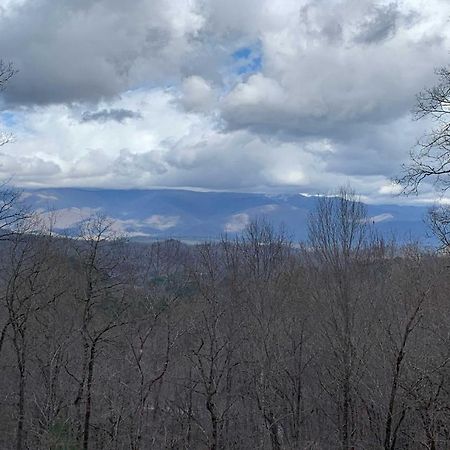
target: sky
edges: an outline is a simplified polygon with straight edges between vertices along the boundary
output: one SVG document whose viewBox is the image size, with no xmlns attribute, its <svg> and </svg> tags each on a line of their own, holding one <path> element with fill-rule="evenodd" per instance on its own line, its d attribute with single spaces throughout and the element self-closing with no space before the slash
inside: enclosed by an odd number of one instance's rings
<svg viewBox="0 0 450 450">
<path fill-rule="evenodd" d="M 436 83 L 435 68 L 449 64 L 450 38 L 450 2 L 446 0 L 132 0 L 0 0 L 0 59 L 12 62 L 18 71 L 0 97 L 0 130 L 15 135 L 12 143 L 0 147 L 0 177 L 22 187 L 173 188 L 278 193 L 327 193 L 347 184 L 372 203 L 391 201 L 398 188 L 390 180 L 398 175 L 416 141 L 431 125 L 411 118 L 417 92 Z M 422 187 L 420 202 L 435 198 L 430 187 Z"/>
</svg>

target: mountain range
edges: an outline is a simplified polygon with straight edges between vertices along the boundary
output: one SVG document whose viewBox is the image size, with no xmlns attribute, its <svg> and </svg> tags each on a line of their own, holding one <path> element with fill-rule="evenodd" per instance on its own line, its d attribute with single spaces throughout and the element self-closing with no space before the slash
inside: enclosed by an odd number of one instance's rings
<svg viewBox="0 0 450 450">
<path fill-rule="evenodd" d="M 218 239 L 225 233 L 233 235 L 242 231 L 252 219 L 264 217 L 276 227 L 282 224 L 292 239 L 296 241 L 306 240 L 307 234 L 307 216 L 317 205 L 317 197 L 298 194 L 274 195 L 247 193 L 213 192 L 201 192 L 186 190 L 155 189 L 151 190 L 123 190 L 67 188 L 25 190 L 23 195 L 27 202 L 44 216 L 53 217 L 55 230 L 67 233 L 75 232 L 80 223 L 93 214 L 100 213 L 114 220 L 114 226 L 118 231 L 134 239 L 148 240 L 174 238 L 189 242 Z M 428 208 L 421 206 L 378 205 L 367 205 L 369 219 L 380 232 L 387 237 L 394 237 L 401 242 L 417 240 L 423 243 L 431 243 L 424 218 Z"/>
</svg>

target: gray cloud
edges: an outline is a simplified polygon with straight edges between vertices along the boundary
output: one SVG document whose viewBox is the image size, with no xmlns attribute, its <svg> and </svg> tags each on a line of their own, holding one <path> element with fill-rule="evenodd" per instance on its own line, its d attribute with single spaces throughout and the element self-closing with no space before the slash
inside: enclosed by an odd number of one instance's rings
<svg viewBox="0 0 450 450">
<path fill-rule="evenodd" d="M 385 6 L 374 6 L 373 10 L 369 16 L 364 20 L 360 27 L 360 28 L 355 37 L 355 42 L 360 43 L 372 44 L 380 42 L 393 36 L 396 31 L 397 21 L 400 15 L 400 12 L 396 3 L 391 3 Z"/>
<path fill-rule="evenodd" d="M 360 124 L 383 123 L 397 119 L 410 112 L 415 100 L 415 95 L 425 86 L 433 83 L 433 68 L 443 63 L 446 50 L 442 40 L 430 42 L 402 38 L 392 46 L 373 45 L 369 52 L 365 44 L 349 47 L 347 43 L 337 50 L 332 47 L 322 45 L 300 48 L 294 45 L 282 55 L 266 53 L 266 58 L 271 58 L 264 73 L 252 75 L 235 86 L 222 102 L 222 115 L 230 129 L 245 128 L 257 133 L 293 136 L 322 136 L 335 137 L 354 132 Z"/>
<path fill-rule="evenodd" d="M 52 177 L 59 174 L 61 171 L 60 167 L 52 161 L 45 160 L 37 156 L 31 157 L 17 155 L 13 156 L 3 153 L 0 156 L 0 173 L 8 175 L 13 177 L 13 181 L 18 177 L 23 179 L 46 178 Z"/>
<path fill-rule="evenodd" d="M 208 82 L 199 76 L 192 76 L 183 80 L 182 87 L 182 96 L 180 102 L 186 110 L 190 111 L 207 112 L 214 106 L 215 100 L 215 96 L 212 88 Z"/>
<path fill-rule="evenodd" d="M 175 0 L 169 4 L 164 0 L 134 0 L 132 7 L 118 0 L 85 0 L 81 1 L 63 0 L 56 2 L 49 0 L 28 0 L 8 9 L 9 13 L 0 14 L 0 55 L 7 60 L 13 61 L 19 72 L 4 95 L 8 101 L 29 104 L 42 104 L 52 102 L 94 101 L 116 95 L 126 89 L 148 83 L 166 83 L 167 79 L 177 77 L 180 72 L 180 66 L 189 59 L 195 48 L 193 39 L 201 25 L 201 19 L 191 5 L 181 0 Z"/>
<path fill-rule="evenodd" d="M 117 187 L 186 186 L 209 189 L 318 192 L 348 181 L 361 191 L 389 192 L 389 177 L 396 174 L 422 129 L 407 118 L 417 92 L 434 82 L 433 68 L 448 60 L 450 4 L 445 0 L 407 0 L 375 2 L 371 0 L 172 0 L 135 0 L 131 6 L 120 0 L 8 0 L 21 6 L 0 11 L 0 57 L 15 62 L 20 71 L 5 91 L 8 111 L 0 115 L 2 129 L 15 133 L 17 144 L 2 147 L 0 173 L 17 173 L 19 180 L 29 184 L 39 181 L 46 185 Z M 254 66 L 246 70 L 245 49 L 262 57 Z"/>
<path fill-rule="evenodd" d="M 92 122 L 90 121 L 105 122 L 112 120 L 117 122 L 122 123 L 127 119 L 141 119 L 143 115 L 139 112 L 125 109 L 102 109 L 102 110 L 94 112 L 87 111 L 82 114 L 81 122 Z"/>
</svg>

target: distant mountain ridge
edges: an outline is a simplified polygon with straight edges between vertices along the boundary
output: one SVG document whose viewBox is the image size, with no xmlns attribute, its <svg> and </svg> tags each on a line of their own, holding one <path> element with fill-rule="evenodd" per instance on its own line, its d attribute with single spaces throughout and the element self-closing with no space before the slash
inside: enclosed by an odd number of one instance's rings
<svg viewBox="0 0 450 450">
<path fill-rule="evenodd" d="M 218 238 L 225 233 L 232 234 L 240 233 L 253 218 L 264 217 L 276 226 L 283 224 L 291 237 L 298 242 L 307 238 L 307 218 L 310 211 L 314 209 L 317 203 L 317 197 L 295 194 L 272 195 L 248 193 L 202 192 L 183 190 L 156 189 L 152 190 L 134 190 L 50 188 L 24 191 L 25 201 L 43 214 L 54 217 L 56 230 L 70 232 L 91 214 L 101 213 L 114 220 L 117 231 L 122 232 L 133 238 L 152 239 L 175 238 L 188 241 L 198 241 Z M 394 236 L 400 241 L 418 240 L 425 243 L 430 242 L 424 220 L 427 208 L 421 206 L 367 205 L 369 217 L 378 230 L 388 237 Z"/>
</svg>

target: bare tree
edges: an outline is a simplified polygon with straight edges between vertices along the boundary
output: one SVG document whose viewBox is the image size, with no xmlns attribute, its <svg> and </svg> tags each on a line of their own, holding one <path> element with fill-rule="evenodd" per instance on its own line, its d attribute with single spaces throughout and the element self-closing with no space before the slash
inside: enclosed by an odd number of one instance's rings
<svg viewBox="0 0 450 450">
<path fill-rule="evenodd" d="M 17 397 L 17 418 L 16 449 L 20 450 L 25 447 L 26 432 L 25 425 L 27 410 L 30 403 L 30 398 L 26 396 L 30 362 L 34 357 L 34 347 L 31 351 L 33 340 L 33 325 L 40 313 L 54 303 L 65 290 L 56 281 L 56 274 L 52 256 L 54 241 L 50 235 L 45 236 L 43 232 L 37 233 L 35 222 L 29 227 L 25 221 L 23 227 L 11 236 L 7 244 L 7 254 L 6 265 L 3 269 L 3 277 L 4 293 L 2 297 L 7 313 L 7 321 L 3 330 L 2 341 L 5 337 L 9 340 L 15 356 L 18 375 Z"/>
<path fill-rule="evenodd" d="M 309 240 L 313 259 L 312 263 L 317 266 L 323 286 L 318 286 L 317 300 L 324 299 L 323 308 L 324 313 L 322 328 L 336 361 L 331 373 L 334 387 L 337 391 L 338 423 L 339 435 L 342 450 L 351 449 L 355 430 L 355 425 L 353 413 L 355 405 L 355 386 L 356 374 L 360 360 L 358 353 L 356 329 L 360 297 L 355 290 L 355 282 L 358 270 L 368 254 L 368 242 L 369 232 L 367 216 L 364 205 L 356 198 L 355 194 L 342 188 L 337 195 L 319 198 L 317 208 L 309 217 Z"/>
<path fill-rule="evenodd" d="M 414 114 L 415 120 L 430 120 L 435 126 L 421 138 L 410 152 L 410 161 L 404 167 L 403 174 L 395 180 L 402 187 L 405 194 L 417 194 L 421 184 L 430 183 L 444 195 L 450 187 L 450 67 L 442 67 L 436 71 L 439 81 L 435 86 L 426 89 L 418 94 Z M 440 242 L 441 250 L 446 250 L 449 246 L 450 232 L 449 228 L 450 210 L 448 206 L 442 205 L 430 210 L 427 221 L 431 231 Z"/>
<path fill-rule="evenodd" d="M 23 202 L 23 193 L 19 190 L 8 186 L 8 185 L 4 183 L 0 185 L 0 240 L 6 240 L 17 234 L 22 234 L 33 231 L 32 227 L 37 225 L 35 216 L 27 205 Z"/>
<path fill-rule="evenodd" d="M 397 181 L 403 188 L 405 193 L 417 193 L 419 185 L 424 182 L 428 182 L 445 191 L 450 187 L 450 68 L 442 67 L 437 72 L 440 81 L 434 87 L 429 88 L 418 94 L 414 117 L 418 120 L 427 118 L 434 122 L 435 127 L 421 139 L 410 153 L 410 161 L 404 168 L 404 173 Z"/>
<path fill-rule="evenodd" d="M 198 316 L 194 321 L 189 333 L 192 340 L 192 344 L 188 357 L 192 370 L 192 374 L 196 384 L 196 392 L 202 398 L 207 420 L 202 427 L 202 421 L 197 419 L 206 439 L 208 448 L 212 450 L 218 450 L 224 448 L 224 432 L 226 422 L 234 403 L 233 399 L 231 381 L 240 363 L 236 360 L 238 347 L 243 343 L 239 337 L 239 316 L 235 316 L 237 305 L 233 298 L 229 298 L 221 288 L 224 277 L 224 272 L 220 256 L 221 247 L 213 244 L 206 244 L 199 247 L 199 261 L 193 272 L 193 276 L 198 290 L 197 304 L 199 309 Z"/>
<path fill-rule="evenodd" d="M 33 221 L 31 219 L 31 215 L 29 210 L 23 206 L 21 199 L 21 192 L 3 185 L 3 188 L 0 188 L 0 241 L 13 240 L 14 242 L 14 237 L 18 238 L 27 232 L 31 230 Z M 0 334 L 0 357 L 2 350 L 5 336 L 8 328 L 11 324 L 9 320 L 6 321 L 0 325 L 2 328 Z"/>
<path fill-rule="evenodd" d="M 441 205 L 430 209 L 427 216 L 427 222 L 430 229 L 433 234 L 438 240 L 440 244 L 440 250 L 447 253 L 450 249 L 450 208 L 446 205 Z"/>
<path fill-rule="evenodd" d="M 8 82 L 17 72 L 14 68 L 11 62 L 7 63 L 0 59 L 0 92 L 5 89 Z M 0 132 L 0 147 L 10 142 L 13 137 L 11 133 Z"/>
<path fill-rule="evenodd" d="M 17 70 L 16 70 L 11 62 L 6 63 L 6 62 L 0 59 L 0 91 L 5 89 L 6 85 L 11 78 L 17 73 Z"/>
<path fill-rule="evenodd" d="M 164 412 L 161 407 L 160 400 L 164 379 L 169 369 L 173 349 L 184 329 L 182 321 L 176 314 L 178 303 L 186 287 L 188 280 L 182 269 L 182 257 L 179 242 L 157 243 L 139 253 L 138 267 L 134 271 L 135 278 L 130 294 L 133 299 L 133 306 L 129 313 L 129 324 L 124 333 L 129 364 L 125 376 L 128 396 L 131 400 L 129 416 L 128 431 L 131 449 L 136 450 L 146 447 L 156 440 L 158 419 L 162 422 L 161 416 Z"/>
<path fill-rule="evenodd" d="M 126 299 L 122 288 L 123 284 L 118 269 L 124 257 L 123 249 L 117 250 L 122 241 L 115 234 L 112 221 L 102 216 L 94 216 L 83 223 L 79 241 L 73 241 L 80 266 L 80 275 L 79 286 L 75 294 L 81 314 L 80 321 L 80 332 L 83 349 L 81 361 L 81 372 L 78 376 L 73 375 L 78 385 L 76 396 L 73 404 L 77 407 L 82 449 L 89 449 L 92 415 L 92 400 L 95 377 L 95 367 L 100 348 L 110 339 L 113 331 L 126 323 L 122 315 L 126 309 Z"/>
</svg>

